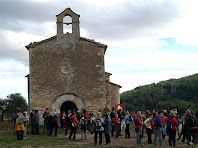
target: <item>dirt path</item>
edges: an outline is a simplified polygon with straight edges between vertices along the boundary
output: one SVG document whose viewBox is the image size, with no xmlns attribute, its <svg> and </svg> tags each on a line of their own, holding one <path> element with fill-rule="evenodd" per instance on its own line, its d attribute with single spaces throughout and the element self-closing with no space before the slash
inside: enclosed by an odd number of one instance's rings
<svg viewBox="0 0 198 148">
<path fill-rule="evenodd" d="M 105 138 L 103 134 L 103 145 L 101 147 L 123 148 L 127 148 L 129 147 L 131 148 L 136 147 L 134 148 L 139 147 L 136 144 L 136 134 L 132 134 L 130 139 L 126 139 L 124 138 L 126 137 L 122 136 L 117 139 L 114 139 L 114 137 L 111 137 L 111 145 L 106 146 L 105 143 Z M 94 146 L 94 133 L 93 135 L 89 133 L 87 135 L 87 140 L 79 140 L 81 139 L 81 135 L 79 134 L 76 135 L 76 140 L 78 141 L 74 142 L 72 140 L 72 142 L 68 144 L 71 146 L 81 146 L 90 147 Z M 145 145 L 141 147 L 143 148 L 151 148 L 155 146 L 152 144 L 147 144 L 147 138 L 146 134 L 142 140 L 142 143 Z M 162 141 L 162 146 L 159 148 L 167 148 L 169 147 L 168 142 L 168 136 L 166 136 L 166 139 Z M 188 148 L 187 143 L 183 144 L 179 144 L 180 141 L 177 140 L 176 143 L 176 148 Z M 159 145 L 159 140 L 157 140 L 157 145 Z M 63 135 L 60 135 L 60 137 L 63 137 Z M 68 139 L 68 137 L 65 138 Z"/>
</svg>

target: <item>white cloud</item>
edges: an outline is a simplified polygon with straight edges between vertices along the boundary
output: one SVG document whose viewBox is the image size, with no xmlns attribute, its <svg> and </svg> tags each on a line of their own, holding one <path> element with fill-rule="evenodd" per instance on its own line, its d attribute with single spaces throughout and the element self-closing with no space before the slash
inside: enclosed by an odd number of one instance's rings
<svg viewBox="0 0 198 148">
<path fill-rule="evenodd" d="M 111 80 L 123 86 L 122 91 L 136 87 L 136 86 L 159 81 L 169 79 L 171 74 L 179 77 L 191 74 L 196 73 L 198 63 L 197 58 L 197 53 L 177 51 L 173 48 L 168 50 L 160 50 L 166 43 L 158 39 L 169 37 L 175 38 L 177 43 L 181 45 L 186 44 L 194 46 L 198 46 L 198 24 L 197 17 L 198 11 L 197 7 L 198 1 L 196 0 L 132 0 L 103 0 L 99 1 L 87 0 L 34 0 L 22 0 L 14 1 L 8 0 L 6 1 L 0 1 L 0 19 L 3 20 L 0 25 L 0 94 L 4 97 L 10 93 L 17 92 L 22 92 L 27 98 L 27 85 L 25 75 L 28 74 L 28 51 L 23 47 L 31 42 L 38 41 L 56 35 L 56 16 L 67 7 L 71 7 L 73 11 L 80 15 L 80 24 L 81 36 L 93 39 L 108 45 L 105 59 L 106 71 L 113 73 Z"/>
<path fill-rule="evenodd" d="M 186 76 L 191 75 L 197 73 L 197 71 L 167 71 L 163 72 L 157 71 L 159 72 L 150 72 L 140 73 L 122 74 L 113 74 L 110 79 L 115 83 L 116 83 L 122 86 L 122 88 L 120 90 L 121 93 L 128 90 L 131 90 L 139 86 L 145 85 L 153 83 L 157 83 L 161 81 L 167 80 L 172 78 L 176 78 L 177 79 Z"/>
<path fill-rule="evenodd" d="M 4 61 L 0 61 L 0 98 L 6 98 L 6 96 L 12 93 L 18 92 L 22 93 L 22 94 L 27 100 L 27 78 L 24 77 L 29 73 L 29 68 L 23 64 L 20 63 L 16 61 L 6 60 L 2 60 Z"/>
<path fill-rule="evenodd" d="M 24 96 L 26 99 L 26 101 L 28 101 L 27 98 L 28 100 L 27 87 L 27 78 L 23 77 L 25 78 L 20 77 L 22 78 L 6 79 L 0 79 L 0 86 L 1 84 L 0 89 L 1 87 L 0 92 L 0 98 L 6 99 L 4 98 L 8 97 L 6 96 L 13 93 L 21 93 L 23 97 Z"/>
</svg>

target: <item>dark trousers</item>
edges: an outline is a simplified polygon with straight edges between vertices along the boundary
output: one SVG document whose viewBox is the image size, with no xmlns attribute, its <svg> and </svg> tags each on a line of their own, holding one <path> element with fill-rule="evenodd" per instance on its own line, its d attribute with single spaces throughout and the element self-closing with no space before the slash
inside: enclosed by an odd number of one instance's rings
<svg viewBox="0 0 198 148">
<path fill-rule="evenodd" d="M 188 143 L 191 142 L 191 137 L 190 128 L 186 128 L 186 134 Z"/>
<path fill-rule="evenodd" d="M 57 136 L 57 132 L 58 124 L 54 126 L 55 130 L 55 136 Z"/>
<path fill-rule="evenodd" d="M 34 131 L 33 124 L 31 124 L 31 133 L 34 134 Z"/>
<path fill-rule="evenodd" d="M 112 124 L 112 138 L 114 135 L 114 126 Z"/>
<path fill-rule="evenodd" d="M 119 127 L 119 131 L 117 132 L 119 132 L 119 136 L 122 136 L 121 130 L 121 126 L 121 125 L 117 127 Z"/>
<path fill-rule="evenodd" d="M 68 130 L 70 127 L 71 126 L 67 123 L 66 122 L 65 133 L 65 137 L 67 135 L 68 131 Z"/>
<path fill-rule="evenodd" d="M 148 144 L 152 144 L 152 136 L 153 130 L 149 128 L 146 128 L 146 130 L 148 138 Z"/>
<path fill-rule="evenodd" d="M 175 141 L 176 133 L 176 129 L 174 130 L 169 130 L 169 146 L 176 146 L 175 145 Z M 173 141 L 173 145 L 172 144 Z"/>
<path fill-rule="evenodd" d="M 186 135 L 185 130 L 184 124 L 182 127 L 182 130 L 178 138 L 179 140 L 182 136 L 183 134 L 182 142 L 184 142 L 186 137 L 185 133 Z"/>
<path fill-rule="evenodd" d="M 75 140 L 76 133 L 77 127 L 78 126 L 73 126 L 75 127 L 71 126 L 71 130 L 69 138 L 70 140 L 73 134 L 73 140 Z"/>
<path fill-rule="evenodd" d="M 184 143 L 186 138 L 186 131 L 185 126 L 182 130 L 183 134 L 182 142 Z"/>
<path fill-rule="evenodd" d="M 46 120 L 44 118 L 44 128 L 43 132 L 45 135 L 46 128 L 47 124 L 46 126 Z"/>
<path fill-rule="evenodd" d="M 143 138 L 144 134 L 144 129 L 145 127 L 143 125 L 142 132 L 141 138 Z"/>
<path fill-rule="evenodd" d="M 119 126 L 114 126 L 115 134 L 115 138 L 118 138 L 119 132 Z"/>
<path fill-rule="evenodd" d="M 39 124 L 36 124 L 36 135 L 39 135 Z"/>
<path fill-rule="evenodd" d="M 23 135 L 24 131 L 20 130 L 21 131 L 16 131 L 18 141 L 19 140 L 23 140 Z"/>
<path fill-rule="evenodd" d="M 106 143 L 106 144 L 110 144 L 110 137 L 109 133 L 105 133 Z"/>
<path fill-rule="evenodd" d="M 165 138 L 165 134 L 163 133 L 163 129 L 162 132 L 162 140 L 166 139 Z"/>
<path fill-rule="evenodd" d="M 47 129 L 47 135 L 49 131 L 49 129 L 47 125 L 47 121 L 45 119 L 44 121 L 44 128 L 43 132 L 45 135 L 46 131 L 46 127 Z"/>
<path fill-rule="evenodd" d="M 97 136 L 99 133 L 99 144 L 102 144 L 102 135 L 103 131 L 95 131 L 94 140 L 96 145 L 97 143 Z"/>
<path fill-rule="evenodd" d="M 52 136 L 53 128 L 53 126 L 51 124 L 49 127 L 49 131 L 48 136 Z"/>
<path fill-rule="evenodd" d="M 57 124 L 55 125 L 54 125 L 51 131 L 51 136 L 54 128 L 55 130 L 55 136 L 57 136 L 57 132 L 58 124 Z"/>
<path fill-rule="evenodd" d="M 130 138 L 130 133 L 129 128 L 130 124 L 126 124 L 125 134 L 125 138 Z"/>
<path fill-rule="evenodd" d="M 39 124 L 33 124 L 33 128 L 32 133 L 34 135 L 39 135 Z"/>
</svg>

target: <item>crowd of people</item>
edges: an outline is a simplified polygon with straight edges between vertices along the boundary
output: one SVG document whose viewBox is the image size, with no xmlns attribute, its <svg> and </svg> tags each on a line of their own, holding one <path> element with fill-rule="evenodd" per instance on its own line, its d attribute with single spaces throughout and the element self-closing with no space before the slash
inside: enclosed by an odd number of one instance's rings
<svg viewBox="0 0 198 148">
<path fill-rule="evenodd" d="M 57 115 L 55 111 L 52 116 L 47 107 L 43 115 L 44 123 L 44 128 L 43 133 L 49 135 L 47 136 L 52 136 L 54 128 L 55 132 L 55 136 L 57 136 L 57 131 L 59 119 L 61 119 L 63 129 L 66 137 L 68 135 L 68 131 L 70 131 L 68 138 L 71 139 L 76 140 L 76 132 L 78 127 L 81 132 L 81 140 L 87 139 L 87 133 L 89 130 L 91 134 L 94 134 L 94 145 L 96 146 L 97 144 L 102 145 L 103 141 L 103 133 L 105 136 L 105 144 L 110 144 L 111 137 L 116 139 L 123 134 L 122 132 L 124 128 L 125 130 L 124 134 L 125 138 L 130 139 L 130 125 L 132 125 L 135 134 L 136 132 L 137 145 L 143 145 L 142 140 L 141 140 L 144 136 L 144 131 L 146 132 L 148 139 L 147 144 L 154 144 L 154 146 L 157 146 L 157 139 L 160 141 L 158 146 L 162 146 L 163 142 L 162 142 L 168 135 L 168 142 L 170 147 L 176 147 L 176 141 L 181 139 L 180 143 L 184 143 L 186 139 L 189 145 L 194 143 L 195 145 L 197 142 L 197 128 L 198 124 L 197 120 L 198 116 L 198 111 L 196 114 L 188 109 L 180 116 L 179 115 L 177 109 L 173 109 L 168 112 L 164 109 L 158 110 L 147 110 L 144 112 L 139 111 L 136 113 L 132 112 L 130 113 L 127 111 L 125 112 L 120 109 L 116 111 L 114 107 L 110 110 L 106 105 L 105 108 L 95 116 L 92 112 L 87 112 L 87 110 L 82 108 L 80 111 L 74 110 L 73 111 L 69 110 L 67 112 L 63 111 L 61 115 Z M 38 110 L 32 110 L 29 117 L 27 112 L 25 111 L 22 113 L 19 108 L 18 108 L 13 116 L 15 130 L 18 140 L 23 140 L 23 136 L 26 136 L 26 132 L 28 131 L 29 119 L 31 123 L 31 130 L 32 134 L 37 135 L 39 134 L 39 117 Z M 181 129 L 178 127 L 182 127 Z"/>
</svg>

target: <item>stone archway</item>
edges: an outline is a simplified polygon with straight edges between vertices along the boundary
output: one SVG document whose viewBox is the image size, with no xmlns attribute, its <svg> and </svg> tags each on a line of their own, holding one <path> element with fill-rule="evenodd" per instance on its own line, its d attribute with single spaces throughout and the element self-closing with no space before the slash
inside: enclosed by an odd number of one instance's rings
<svg viewBox="0 0 198 148">
<path fill-rule="evenodd" d="M 62 104 L 68 101 L 70 101 L 76 105 L 76 106 L 79 110 L 83 107 L 84 108 L 86 107 L 85 104 L 84 100 L 78 96 L 74 94 L 68 93 L 64 94 L 63 94 L 56 97 L 52 103 L 52 112 L 56 111 L 58 115 L 59 113 L 60 115 L 61 106 Z"/>
<path fill-rule="evenodd" d="M 65 102 L 61 105 L 60 112 L 62 114 L 64 110 L 67 114 L 68 110 L 69 110 L 73 111 L 77 109 L 76 103 L 75 105 L 74 103 L 70 101 L 67 101 Z"/>
</svg>

